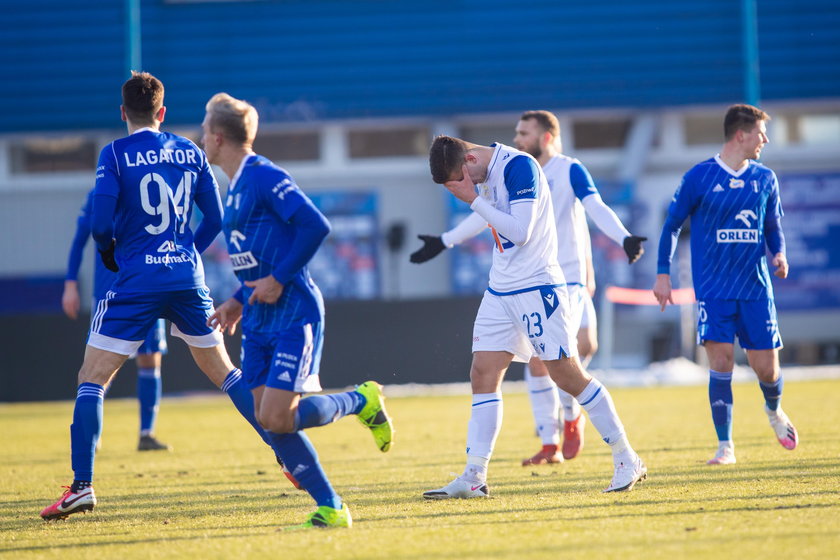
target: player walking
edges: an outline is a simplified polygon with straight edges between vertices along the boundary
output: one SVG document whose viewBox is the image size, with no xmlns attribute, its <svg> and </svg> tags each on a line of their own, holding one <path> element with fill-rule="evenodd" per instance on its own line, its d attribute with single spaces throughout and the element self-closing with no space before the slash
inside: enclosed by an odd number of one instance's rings
<svg viewBox="0 0 840 560">
<path fill-rule="evenodd" d="M 733 399 L 731 385 L 734 362 L 734 340 L 736 336 L 757 376 L 765 401 L 765 411 L 780 445 L 792 451 L 798 444 L 798 432 L 780 406 L 783 383 L 778 354 L 782 341 L 778 330 L 772 285 L 767 265 L 766 250 L 770 251 L 777 278 L 787 278 L 788 270 L 781 222 L 782 212 L 777 178 L 773 171 L 755 161 L 769 140 L 765 128 L 770 115 L 756 107 L 740 104 L 729 107 L 724 120 L 725 143 L 719 154 L 695 166 L 686 173 L 671 202 L 659 243 L 658 272 L 653 291 L 663 310 L 671 300 L 670 264 L 681 227 L 686 218 L 691 216 L 692 277 L 698 305 L 698 323 L 697 342 L 705 347 L 710 364 L 709 399 L 719 447 L 709 464 L 732 464 L 736 462 L 732 432 Z"/>
</svg>

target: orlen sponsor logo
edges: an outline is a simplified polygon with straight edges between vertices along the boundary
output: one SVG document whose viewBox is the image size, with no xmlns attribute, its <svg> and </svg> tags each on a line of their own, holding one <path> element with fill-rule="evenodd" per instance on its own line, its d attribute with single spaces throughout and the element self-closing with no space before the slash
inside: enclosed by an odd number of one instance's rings
<svg viewBox="0 0 840 560">
<path fill-rule="evenodd" d="M 246 252 L 231 254 L 230 258 L 234 271 L 249 269 L 257 266 L 258 262 L 250 250 Z"/>
<path fill-rule="evenodd" d="M 758 243 L 759 239 L 758 230 L 752 229 L 720 229 L 716 231 L 716 239 L 718 243 Z"/>
</svg>

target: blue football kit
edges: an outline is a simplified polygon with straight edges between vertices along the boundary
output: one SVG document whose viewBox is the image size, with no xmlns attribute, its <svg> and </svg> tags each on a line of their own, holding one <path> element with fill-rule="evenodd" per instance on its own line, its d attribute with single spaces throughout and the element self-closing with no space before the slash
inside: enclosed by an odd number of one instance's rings
<svg viewBox="0 0 840 560">
<path fill-rule="evenodd" d="M 232 178 L 226 199 L 223 226 L 234 271 L 243 285 L 235 296 L 240 302 L 246 302 L 254 290 L 243 283 L 271 275 L 284 286 L 280 299 L 274 304 L 261 303 L 245 304 L 242 320 L 242 370 L 250 387 L 263 385 L 296 392 L 311 392 L 321 390 L 318 373 L 323 336 L 324 310 L 322 295 L 309 274 L 307 264 L 329 231 L 328 222 L 285 171 L 262 156 L 250 155 L 245 158 L 237 174 Z"/>
<path fill-rule="evenodd" d="M 685 218 L 691 217 L 690 243 L 693 285 L 698 303 L 698 341 L 733 342 L 736 335 L 742 347 L 749 349 L 770 349 L 782 346 L 777 326 L 772 286 L 766 255 L 768 248 L 772 255 L 786 252 L 781 225 L 782 209 L 780 201 L 778 180 L 771 170 L 752 160 L 739 170 L 731 170 L 717 155 L 697 165 L 686 173 L 670 205 L 659 245 L 658 274 L 668 274 L 678 235 Z"/>
<path fill-rule="evenodd" d="M 78 217 L 75 234 L 72 241 L 69 255 L 66 279 L 76 281 L 83 258 L 84 247 L 91 236 L 91 224 L 93 207 L 94 189 L 91 189 L 87 195 Z M 116 279 L 117 274 L 107 269 L 97 255 L 94 259 L 93 297 L 92 310 L 96 310 L 100 301 L 104 299 Z M 143 343 L 137 351 L 138 354 L 166 353 L 167 347 L 165 332 L 165 323 L 164 319 L 159 319 L 147 333 Z"/>
<path fill-rule="evenodd" d="M 94 313 L 88 343 L 95 347 L 128 355 L 138 348 L 148 330 L 160 316 L 173 322 L 172 333 L 194 346 L 211 347 L 221 342 L 221 335 L 205 324 L 214 307 L 204 284 L 203 268 L 199 254 L 211 243 L 221 225 L 221 203 L 216 182 L 203 152 L 188 139 L 169 133 L 146 128 L 111 143 L 102 150 L 97 169 L 93 201 L 92 231 L 99 250 L 106 250 L 115 239 L 115 258 L 119 271 L 111 289 L 104 294 Z M 203 212 L 203 219 L 194 235 L 188 225 L 195 205 Z"/>
</svg>

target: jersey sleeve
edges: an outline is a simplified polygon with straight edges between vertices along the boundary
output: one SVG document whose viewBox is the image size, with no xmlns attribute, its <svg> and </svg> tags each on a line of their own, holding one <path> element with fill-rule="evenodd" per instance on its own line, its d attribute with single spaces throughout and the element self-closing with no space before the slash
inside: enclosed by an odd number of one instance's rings
<svg viewBox="0 0 840 560">
<path fill-rule="evenodd" d="M 114 198 L 119 198 L 120 187 L 119 182 L 119 168 L 116 155 L 114 143 L 110 143 L 101 151 L 96 172 L 96 178 L 94 190 L 96 196 L 110 196 Z"/>
<path fill-rule="evenodd" d="M 292 178 L 284 173 L 280 173 L 277 177 L 263 177 L 256 183 L 259 185 L 257 193 L 259 201 L 282 221 L 288 222 L 300 207 L 311 202 L 302 192 Z"/>
<path fill-rule="evenodd" d="M 504 170 L 504 180 L 508 193 L 510 203 L 514 204 L 520 201 L 534 200 L 537 198 L 539 186 L 539 171 L 537 162 L 531 158 L 524 155 L 517 155 L 508 163 Z"/>
<path fill-rule="evenodd" d="M 570 175 L 570 182 L 576 197 L 582 201 L 588 196 L 594 194 L 598 194 L 598 191 L 590 174 L 586 168 L 579 162 L 575 162 L 571 164 L 569 171 Z"/>
<path fill-rule="evenodd" d="M 661 235 L 658 249 L 657 274 L 670 274 L 670 266 L 676 246 L 678 237 L 684 221 L 694 210 L 698 202 L 694 190 L 691 170 L 683 178 L 672 199 Z"/>
<path fill-rule="evenodd" d="M 198 194 L 208 191 L 214 190 L 218 190 L 218 184 L 210 166 L 204 153 L 196 147 L 196 149 L 202 156 L 202 161 L 196 178 L 195 193 Z"/>
<path fill-rule="evenodd" d="M 771 191 L 767 203 L 764 227 L 764 233 L 767 246 L 771 254 L 785 253 L 786 251 L 784 234 L 781 225 L 781 219 L 784 214 L 781 205 L 778 180 L 775 173 L 772 173 L 772 182 Z"/>
<path fill-rule="evenodd" d="M 85 203 L 82 207 L 76 223 L 76 228 L 69 252 L 67 269 L 66 280 L 77 280 L 83 256 L 83 251 L 86 244 L 91 235 L 91 217 L 93 202 L 93 191 L 91 190 L 86 197 Z"/>
</svg>

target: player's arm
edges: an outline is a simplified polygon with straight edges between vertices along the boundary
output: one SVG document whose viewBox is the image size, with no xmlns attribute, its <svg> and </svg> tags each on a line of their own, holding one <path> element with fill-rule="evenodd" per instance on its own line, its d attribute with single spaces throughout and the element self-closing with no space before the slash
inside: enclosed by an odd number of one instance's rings
<svg viewBox="0 0 840 560">
<path fill-rule="evenodd" d="M 615 242 L 623 247 L 628 258 L 630 264 L 635 262 L 645 253 L 641 243 L 648 238 L 633 235 L 626 228 L 613 210 L 606 205 L 597 189 L 591 176 L 588 171 L 582 164 L 575 162 L 570 166 L 570 181 L 576 197 L 581 200 L 584 208 L 597 227 Z"/>
<path fill-rule="evenodd" d="M 673 303 L 671 290 L 670 267 L 682 224 L 694 208 L 695 204 L 690 182 L 686 173 L 672 200 L 659 241 L 657 267 L 657 277 L 653 288 L 653 292 L 663 311 L 668 303 Z"/>
<path fill-rule="evenodd" d="M 423 234 L 417 236 L 425 244 L 419 249 L 410 255 L 410 262 L 418 264 L 430 260 L 446 249 L 463 242 L 481 233 L 487 226 L 487 222 L 479 215 L 473 212 L 453 228 L 439 236 L 428 235 Z"/>
<path fill-rule="evenodd" d="M 594 296 L 596 291 L 596 281 L 593 260 L 591 241 L 589 229 L 584 218 L 583 230 L 584 236 L 585 250 L 586 288 L 589 293 L 590 297 Z"/>
<path fill-rule="evenodd" d="M 202 219 L 195 232 L 194 237 L 194 244 L 197 252 L 202 253 L 211 245 L 222 228 L 222 204 L 219 193 L 217 189 L 198 191 L 195 197 L 195 204 L 202 213 Z"/>
<path fill-rule="evenodd" d="M 83 257 L 84 248 L 91 235 L 91 226 L 90 221 L 92 205 L 92 190 L 86 197 L 86 201 L 77 219 L 76 228 L 69 252 L 67 270 L 62 297 L 62 309 L 69 318 L 76 319 L 80 308 L 80 297 L 78 287 L 78 275 Z"/>
<path fill-rule="evenodd" d="M 773 186 L 767 204 L 764 226 L 764 234 L 767 247 L 773 257 L 771 262 L 776 268 L 774 275 L 783 279 L 788 276 L 789 268 L 786 255 L 785 239 L 781 224 L 781 220 L 783 213 L 779 196 L 778 181 L 774 174 L 773 179 Z"/>
<path fill-rule="evenodd" d="M 119 269 L 115 256 L 114 220 L 120 189 L 118 167 L 113 142 L 101 150 L 96 173 L 96 179 L 93 196 L 91 219 L 91 233 L 103 263 L 109 270 L 116 273 Z"/>
</svg>

